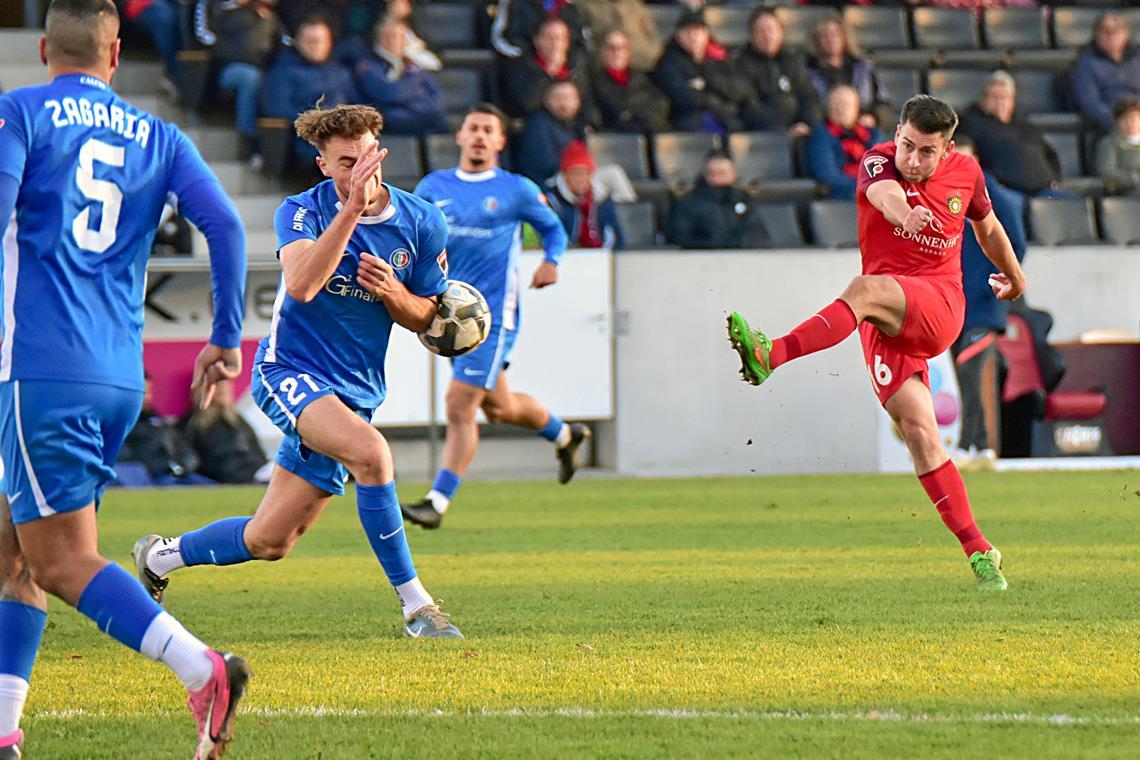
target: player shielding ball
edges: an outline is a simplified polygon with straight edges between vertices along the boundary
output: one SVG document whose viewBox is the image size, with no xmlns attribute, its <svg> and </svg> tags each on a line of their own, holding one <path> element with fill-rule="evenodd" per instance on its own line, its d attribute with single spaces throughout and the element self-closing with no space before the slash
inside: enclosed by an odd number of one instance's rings
<svg viewBox="0 0 1140 760">
<path fill-rule="evenodd" d="M 143 536 L 135 546 L 137 571 L 156 599 L 161 599 L 170 572 L 186 566 L 231 564 L 284 558 L 335 496 L 343 494 L 349 473 L 355 478 L 358 516 L 371 545 L 401 604 L 407 637 L 463 638 L 422 585 L 413 563 L 396 494 L 392 456 L 386 440 L 369 422 L 387 394 L 384 365 L 390 334 L 395 324 L 418 333 L 428 328 L 437 310 L 437 296 L 446 290 L 444 266 L 447 225 L 439 210 L 422 199 L 382 183 L 381 162 L 389 152 L 377 141 L 383 126 L 381 114 L 369 106 L 345 105 L 330 109 L 311 108 L 295 120 L 297 134 L 318 149 L 317 165 L 328 178 L 305 193 L 287 198 L 275 213 L 282 276 L 274 306 L 270 334 L 260 342 L 253 369 L 252 394 L 261 409 L 285 435 L 268 488 L 254 515 L 225 518 L 178 537 Z"/>
<path fill-rule="evenodd" d="M 557 268 L 567 243 L 567 234 L 535 183 L 498 167 L 499 155 L 506 145 L 505 117 L 497 107 L 483 102 L 470 107 L 455 138 L 460 148 L 459 167 L 430 173 L 417 185 L 416 194 L 435 204 L 445 214 L 449 224 L 448 249 L 452 278 L 473 284 L 486 298 L 492 313 L 491 335 L 479 348 L 452 361 L 453 376 L 446 395 L 447 430 L 440 469 L 427 496 L 418 503 L 401 505 L 405 518 L 424 527 L 437 529 L 478 449 L 479 431 L 475 413 L 481 408 L 489 421 L 510 423 L 534 431 L 554 444 L 559 465 L 559 483 L 569 482 L 578 467 L 578 450 L 591 434 L 586 425 L 565 423 L 530 395 L 510 391 L 505 373 L 520 324 L 520 285 L 517 259 L 521 249 L 521 223 L 528 222 L 543 236 L 544 260 L 532 275 L 531 288 L 544 288 L 557 282 Z"/>
<path fill-rule="evenodd" d="M 993 212 L 980 167 L 974 159 L 953 152 L 953 135 L 959 119 L 949 104 L 921 94 L 904 103 L 893 143 L 876 144 L 863 157 L 857 180 L 858 239 L 862 257 L 862 274 L 854 279 L 840 297 L 781 338 L 770 340 L 735 311 L 728 318 L 729 338 L 741 358 L 743 378 L 755 386 L 763 383 L 776 368 L 790 360 L 837 345 L 858 328 L 874 392 L 903 435 L 920 481 L 948 529 L 958 538 L 968 558 L 981 591 L 1000 591 L 1008 587 L 1001 570 L 1002 557 L 976 525 L 962 477 L 941 443 L 930 391 L 927 360 L 944 352 L 956 339 L 963 325 L 965 302 L 962 286 L 961 253 L 963 224 L 969 219 L 981 248 L 1000 271 L 990 282 L 998 298 L 1012 302 L 1024 292 L 1027 282 L 1005 232 Z"/>
<path fill-rule="evenodd" d="M 173 670 L 189 691 L 189 706 L 199 728 L 195 758 L 219 757 L 231 737 L 233 716 L 250 674 L 241 658 L 211 650 L 157 604 L 131 574 L 98 553 L 96 511 L 127 432 L 138 418 L 143 399 L 142 330 L 147 261 L 165 202 L 173 194 L 181 212 L 207 236 L 212 270 L 214 316 L 211 338 L 196 362 L 193 391 L 198 402 L 207 404 L 215 382 L 238 374 L 245 279 L 245 237 L 235 209 L 191 142 L 177 129 L 122 101 L 109 87 L 120 61 L 119 16 L 112 0 L 52 0 L 39 50 L 51 82 L 0 95 L 0 220 L 14 219 L 3 244 L 0 364 L 0 454 L 3 458 L 5 503 L 0 510 L 0 759 L 19 758 L 23 736 L 19 723 L 46 618 L 46 591 L 74 607 L 111 637 Z"/>
</svg>

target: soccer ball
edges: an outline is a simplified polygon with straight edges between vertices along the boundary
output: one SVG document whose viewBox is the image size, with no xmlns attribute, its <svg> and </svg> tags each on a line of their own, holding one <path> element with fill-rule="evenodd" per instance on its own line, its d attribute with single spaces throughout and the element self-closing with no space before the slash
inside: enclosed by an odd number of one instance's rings
<svg viewBox="0 0 1140 760">
<path fill-rule="evenodd" d="M 474 286 L 462 281 L 448 280 L 445 292 L 439 296 L 438 310 L 428 330 L 417 335 L 421 342 L 429 351 L 444 357 L 453 357 L 465 354 L 482 344 L 488 336 L 491 328 L 491 314 L 485 298 Z"/>
</svg>

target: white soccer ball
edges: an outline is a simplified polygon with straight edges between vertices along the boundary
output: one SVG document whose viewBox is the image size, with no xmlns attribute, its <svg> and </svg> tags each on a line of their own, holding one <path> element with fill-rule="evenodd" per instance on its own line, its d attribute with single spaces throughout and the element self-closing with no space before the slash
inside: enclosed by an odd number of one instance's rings
<svg viewBox="0 0 1140 760">
<path fill-rule="evenodd" d="M 489 335 L 492 321 L 490 311 L 485 299 L 478 289 L 464 281 L 448 280 L 445 292 L 438 297 L 438 310 L 428 330 L 417 335 L 421 342 L 429 351 L 444 357 L 460 356 L 473 350 L 483 343 Z"/>
</svg>

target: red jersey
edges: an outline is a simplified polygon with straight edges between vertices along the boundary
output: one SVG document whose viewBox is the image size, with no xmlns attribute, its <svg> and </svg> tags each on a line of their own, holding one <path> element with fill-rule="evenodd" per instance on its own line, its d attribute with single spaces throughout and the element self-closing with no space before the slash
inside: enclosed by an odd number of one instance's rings
<svg viewBox="0 0 1140 760">
<path fill-rule="evenodd" d="M 899 173 L 895 165 L 896 145 L 886 141 L 870 148 L 862 158 L 857 176 L 857 203 L 858 237 L 864 274 L 886 274 L 952 278 L 961 283 L 961 262 L 962 234 L 966 219 L 981 220 L 989 214 L 992 207 L 980 166 L 974 158 L 952 152 L 943 160 L 930 178 L 920 183 L 909 183 Z M 912 207 L 922 205 L 933 213 L 933 220 L 919 233 L 913 235 L 887 221 L 885 215 L 871 204 L 865 193 L 872 183 L 885 179 L 895 180 L 902 186 Z"/>
</svg>

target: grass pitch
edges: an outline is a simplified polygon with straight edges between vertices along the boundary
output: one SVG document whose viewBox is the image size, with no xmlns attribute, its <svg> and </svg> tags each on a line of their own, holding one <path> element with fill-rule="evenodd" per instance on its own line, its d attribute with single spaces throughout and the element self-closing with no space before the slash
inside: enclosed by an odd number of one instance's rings
<svg viewBox="0 0 1140 760">
<path fill-rule="evenodd" d="M 231 758 L 538 757 L 964 757 L 1136 757 L 1140 741 L 1140 472 L 973 475 L 967 479 L 979 524 L 1005 554 L 1009 593 L 979 595 L 964 557 L 912 477 L 857 476 L 679 480 L 582 480 L 563 488 L 551 483 L 468 483 L 440 531 L 409 530 L 420 575 L 469 638 L 456 642 L 402 640 L 398 606 L 358 526 L 352 498 L 338 498 L 285 562 L 179 571 L 168 593 L 168 608 L 204 640 L 248 657 L 255 673 L 230 753 Z M 59 602 L 53 602 L 25 719 L 28 758 L 189 758 L 194 731 L 179 683 L 164 669 L 122 648 Z M 111 492 L 100 517 L 104 550 L 126 565 L 134 538 L 148 532 L 176 533 L 255 508 L 260 488 Z M 405 498 L 421 496 L 421 486 L 403 486 Z"/>
</svg>

